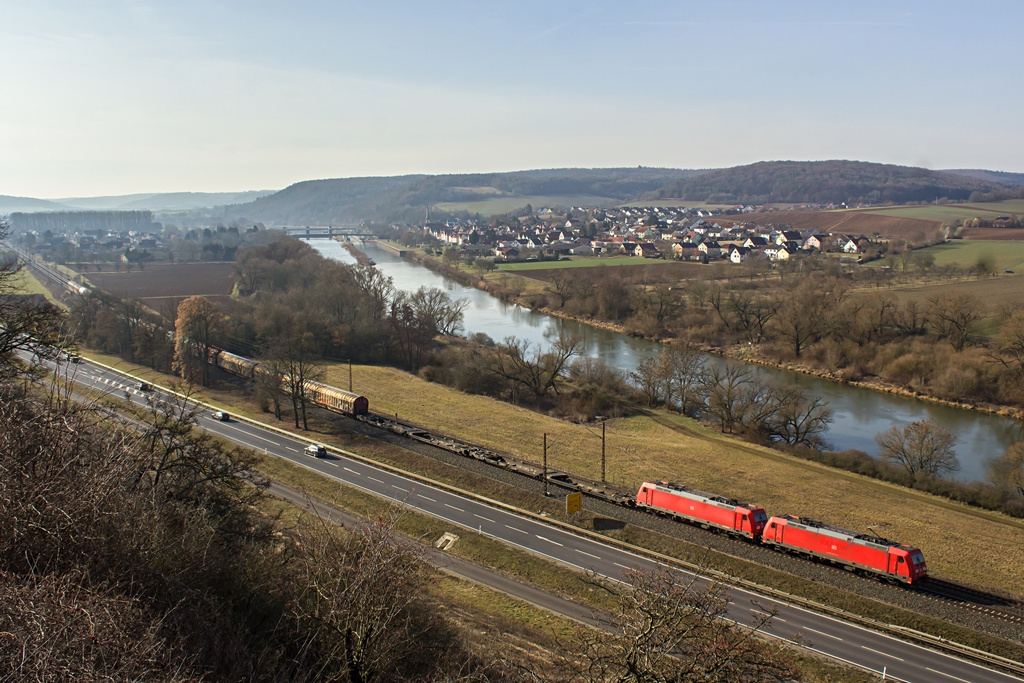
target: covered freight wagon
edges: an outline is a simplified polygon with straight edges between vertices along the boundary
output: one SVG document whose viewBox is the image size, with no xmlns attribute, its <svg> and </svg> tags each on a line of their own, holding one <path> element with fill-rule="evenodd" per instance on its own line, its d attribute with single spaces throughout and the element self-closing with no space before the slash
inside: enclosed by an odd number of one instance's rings
<svg viewBox="0 0 1024 683">
<path fill-rule="evenodd" d="M 641 508 L 650 510 L 699 524 L 704 527 L 721 529 L 754 540 L 759 537 L 768 517 L 762 508 L 746 504 L 735 500 L 695 490 L 676 484 L 665 482 L 645 482 L 641 486 L 636 499 L 636 505 Z"/>
<path fill-rule="evenodd" d="M 778 547 L 837 563 L 852 568 L 887 576 L 908 584 L 918 581 L 926 576 L 927 570 L 923 554 L 919 549 L 884 539 L 832 526 L 813 520 L 790 515 L 783 515 L 770 518 L 762 534 L 762 542 L 767 545 Z"/>
</svg>

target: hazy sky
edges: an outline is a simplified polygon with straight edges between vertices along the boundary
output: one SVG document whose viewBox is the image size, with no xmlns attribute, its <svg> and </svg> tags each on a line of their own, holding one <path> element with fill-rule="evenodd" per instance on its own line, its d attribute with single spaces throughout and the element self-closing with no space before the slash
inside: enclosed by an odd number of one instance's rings
<svg viewBox="0 0 1024 683">
<path fill-rule="evenodd" d="M 683 168 L 723 167 L 765 160 L 852 159 L 940 168 L 979 168 L 1024 172 L 1024 54 L 1020 49 L 1024 1 L 943 0 L 784 0 L 414 1 L 0 0 L 0 194 L 51 198 L 163 191 L 226 191 L 281 188 L 300 180 L 348 176 L 495 171 L 558 167 L 664 166 Z"/>
</svg>

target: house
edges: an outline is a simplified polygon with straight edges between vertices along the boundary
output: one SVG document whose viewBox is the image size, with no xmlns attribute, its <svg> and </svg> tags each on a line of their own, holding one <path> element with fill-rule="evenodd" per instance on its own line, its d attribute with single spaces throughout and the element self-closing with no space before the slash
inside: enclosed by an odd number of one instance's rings
<svg viewBox="0 0 1024 683">
<path fill-rule="evenodd" d="M 495 254 L 497 257 L 507 261 L 517 259 L 520 253 L 519 250 L 513 247 L 495 247 Z"/>
<path fill-rule="evenodd" d="M 672 246 L 672 252 L 674 257 L 681 260 L 702 260 L 706 258 L 706 254 L 700 250 L 698 245 L 692 242 L 675 242 Z"/>
<path fill-rule="evenodd" d="M 662 255 L 652 243 L 641 243 L 636 245 L 634 252 L 635 256 L 646 258 L 658 258 Z"/>
<path fill-rule="evenodd" d="M 714 240 L 704 240 L 698 245 L 698 249 L 707 255 L 707 259 L 716 259 L 721 257 L 723 253 L 723 250 L 720 243 Z"/>
<path fill-rule="evenodd" d="M 738 264 L 744 262 L 750 254 L 752 250 L 743 246 L 733 245 L 729 254 L 729 260 L 733 263 Z"/>
<path fill-rule="evenodd" d="M 804 241 L 803 246 L 804 249 L 809 250 L 826 251 L 825 245 L 828 243 L 828 237 L 819 233 L 815 233 L 810 236 Z"/>
<path fill-rule="evenodd" d="M 783 230 L 778 235 L 775 240 L 777 244 L 781 245 L 787 242 L 795 243 L 802 248 L 804 240 L 800 232 L 793 230 Z"/>
<path fill-rule="evenodd" d="M 768 246 L 768 241 L 765 237 L 758 235 L 752 235 L 745 240 L 742 245 L 743 246 L 749 249 L 762 249 Z"/>
</svg>

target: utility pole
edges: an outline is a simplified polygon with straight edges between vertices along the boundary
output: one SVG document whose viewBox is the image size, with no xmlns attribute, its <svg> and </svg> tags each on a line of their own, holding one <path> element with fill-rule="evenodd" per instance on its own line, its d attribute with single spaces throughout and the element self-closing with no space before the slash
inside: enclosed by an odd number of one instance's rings
<svg viewBox="0 0 1024 683">
<path fill-rule="evenodd" d="M 601 478 L 602 484 L 606 484 L 606 422 L 602 420 L 602 436 L 601 465 Z"/>
<path fill-rule="evenodd" d="M 353 392 L 352 369 L 352 362 L 351 357 L 348 362 L 349 378 L 349 389 L 348 387 L 349 392 Z"/>
<path fill-rule="evenodd" d="M 543 469 L 544 491 L 545 498 L 547 497 L 549 492 L 548 486 L 547 467 L 547 434 L 543 433 Z"/>
</svg>

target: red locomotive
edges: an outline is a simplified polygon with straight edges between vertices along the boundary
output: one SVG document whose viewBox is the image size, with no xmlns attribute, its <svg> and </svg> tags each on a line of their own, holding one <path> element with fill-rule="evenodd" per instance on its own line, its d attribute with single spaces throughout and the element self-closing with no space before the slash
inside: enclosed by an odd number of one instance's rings
<svg viewBox="0 0 1024 683">
<path fill-rule="evenodd" d="M 862 570 L 885 576 L 912 585 L 926 576 L 927 570 L 923 554 L 919 549 L 884 539 L 831 526 L 817 521 L 789 515 L 771 517 L 764 529 L 760 540 L 766 545 L 778 547 L 840 564 L 846 567 Z"/>
<path fill-rule="evenodd" d="M 756 541 L 761 534 L 768 517 L 762 508 L 749 505 L 737 501 L 666 482 L 644 482 L 639 490 L 636 501 L 638 507 L 648 509 L 696 523 L 706 528 L 713 527 Z"/>
</svg>

